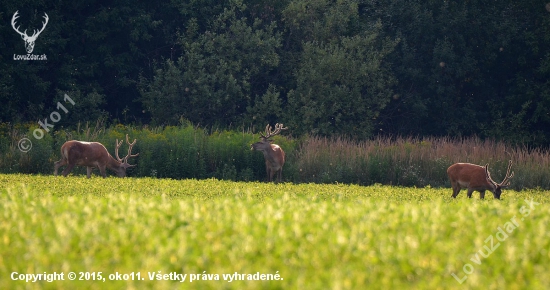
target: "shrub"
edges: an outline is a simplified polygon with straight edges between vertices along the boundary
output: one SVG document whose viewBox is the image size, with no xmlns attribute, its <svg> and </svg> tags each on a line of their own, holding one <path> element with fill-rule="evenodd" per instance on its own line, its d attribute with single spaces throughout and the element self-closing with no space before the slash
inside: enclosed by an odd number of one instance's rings
<svg viewBox="0 0 550 290">
<path fill-rule="evenodd" d="M 275 143 L 284 148 L 287 160 L 283 170 L 283 181 L 299 183 L 309 182 L 318 183 L 344 183 L 366 185 L 377 183 L 406 186 L 450 186 L 445 170 L 454 162 L 467 162 L 484 165 L 488 162 L 493 178 L 498 181 L 504 176 L 508 160 L 512 159 L 515 175 L 510 186 L 515 189 L 530 188 L 550 188 L 550 156 L 548 151 L 543 149 L 511 146 L 501 142 L 476 138 L 455 139 L 451 138 L 389 138 L 379 137 L 371 140 L 357 141 L 340 137 L 329 138 L 325 137 L 307 136 L 295 139 L 279 135 L 273 138 Z M 199 179 L 212 178 L 247 181 L 266 181 L 265 163 L 262 153 L 250 151 L 250 145 L 258 140 L 258 136 L 249 131 L 213 130 L 209 131 L 184 122 L 179 126 L 157 127 L 153 128 L 118 125 L 106 127 L 99 120 L 93 127 L 88 124 L 80 125 L 74 131 L 61 129 L 38 140 L 33 139 L 32 133 L 36 126 L 16 126 L 0 124 L 0 173 L 28 173 L 51 174 L 54 162 L 60 159 L 59 149 L 64 142 L 71 139 L 102 142 L 113 156 L 116 139 L 123 140 L 128 133 L 130 141 L 138 139 L 132 153 L 139 153 L 139 157 L 130 159 L 129 163 L 139 165 L 128 170 L 128 176 L 181 179 L 192 178 Z M 25 154 L 17 149 L 17 141 L 28 135 L 33 142 L 32 150 Z M 120 148 L 121 158 L 127 154 L 127 144 Z M 76 167 L 73 174 L 84 174 L 86 169 Z"/>
</svg>

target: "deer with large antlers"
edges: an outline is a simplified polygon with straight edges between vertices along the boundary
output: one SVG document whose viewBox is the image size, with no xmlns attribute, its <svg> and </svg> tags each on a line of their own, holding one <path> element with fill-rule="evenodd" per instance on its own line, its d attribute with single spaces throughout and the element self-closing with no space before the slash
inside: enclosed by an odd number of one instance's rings
<svg viewBox="0 0 550 290">
<path fill-rule="evenodd" d="M 285 162 L 285 154 L 282 148 L 278 145 L 272 144 L 273 140 L 268 139 L 279 134 L 282 130 L 286 130 L 289 128 L 284 128 L 282 124 L 277 123 L 275 126 L 275 131 L 272 131 L 272 127 L 268 124 L 265 130 L 265 135 L 260 132 L 260 137 L 261 141 L 251 144 L 251 150 L 261 151 L 263 153 L 265 160 L 267 176 L 269 182 L 273 181 L 273 176 L 277 173 L 277 181 L 280 182 L 282 177 L 282 169 Z"/>
<path fill-rule="evenodd" d="M 27 29 L 23 32 L 22 33 L 19 29 L 20 25 L 16 27 L 16 19 L 19 18 L 18 13 L 18 11 L 16 11 L 13 16 L 11 22 L 11 24 L 13 28 L 17 33 L 21 35 L 22 38 L 25 42 L 25 46 L 27 53 L 32 53 L 35 45 L 35 42 L 38 37 L 43 31 L 48 23 L 49 19 L 48 15 L 45 12 L 43 17 L 45 21 L 43 22 L 42 23 L 43 27 L 39 30 L 33 30 L 33 35 L 29 37 L 26 33 Z"/>
<path fill-rule="evenodd" d="M 60 166 L 69 165 L 63 170 L 62 174 L 66 177 L 70 173 L 74 166 L 87 166 L 87 178 L 91 177 L 92 168 L 98 168 L 101 174 L 105 179 L 106 175 L 106 168 L 108 168 L 116 173 L 117 177 L 126 177 L 126 169 L 137 166 L 128 164 L 128 158 L 139 156 L 139 153 L 135 154 L 131 154 L 132 148 L 136 143 L 136 138 L 131 144 L 128 139 L 128 135 L 126 135 L 126 141 L 129 146 L 128 153 L 123 159 L 119 157 L 118 151 L 123 142 L 123 140 L 118 141 L 116 138 L 116 144 L 115 153 L 116 159 L 111 156 L 105 147 L 105 146 L 98 142 L 88 142 L 72 140 L 64 143 L 61 148 L 61 160 L 54 163 L 54 175 L 57 176 L 57 173 Z"/>
<path fill-rule="evenodd" d="M 502 189 L 508 187 L 510 184 L 510 179 L 514 176 L 514 172 L 510 173 L 512 165 L 512 161 L 510 160 L 504 180 L 500 184 L 492 180 L 487 164 L 483 166 L 467 163 L 457 163 L 452 165 L 446 170 L 449 177 L 453 191 L 452 197 L 456 198 L 462 188 L 467 188 L 467 194 L 468 198 L 471 198 L 473 191 L 480 191 L 480 199 L 484 199 L 485 191 L 488 190 L 492 192 L 495 199 L 500 199 Z"/>
</svg>

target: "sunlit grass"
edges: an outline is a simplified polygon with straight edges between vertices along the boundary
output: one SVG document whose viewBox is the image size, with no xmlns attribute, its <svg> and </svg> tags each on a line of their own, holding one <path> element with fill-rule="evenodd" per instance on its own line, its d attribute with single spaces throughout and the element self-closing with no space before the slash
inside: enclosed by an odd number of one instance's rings
<svg viewBox="0 0 550 290">
<path fill-rule="evenodd" d="M 15 175 L 0 175 L 0 289 L 120 289 L 124 288 L 187 289 L 369 289 L 387 288 L 444 289 L 480 288 L 495 289 L 544 289 L 550 282 L 547 272 L 550 259 L 549 192 L 539 190 L 505 191 L 500 202 L 490 197 L 480 201 L 477 193 L 469 200 L 464 192 L 453 201 L 450 189 L 341 185 L 243 183 L 214 180 L 179 180 L 140 178 L 98 178 Z M 219 274 L 219 280 L 185 282 L 149 280 L 148 273 Z M 66 281 L 28 283 L 10 280 L 13 272 L 34 274 L 64 272 Z M 222 274 L 279 273 L 281 281 L 224 281 Z M 70 272 L 101 272 L 106 281 L 68 281 L 66 274 Z M 478 251 L 491 244 L 485 242 L 491 235 L 498 247 L 478 264 L 472 261 Z M 518 224 L 502 242 L 496 239 L 497 229 L 515 217 Z M 109 274 L 140 272 L 141 281 L 108 281 Z M 464 274 L 465 264 L 471 264 L 472 274 Z M 466 278 L 461 285 L 451 274 Z"/>
</svg>

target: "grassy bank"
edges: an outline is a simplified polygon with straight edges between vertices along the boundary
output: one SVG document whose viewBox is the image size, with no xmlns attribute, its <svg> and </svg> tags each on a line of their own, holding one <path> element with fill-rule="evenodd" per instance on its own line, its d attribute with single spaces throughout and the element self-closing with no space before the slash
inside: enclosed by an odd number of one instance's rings
<svg viewBox="0 0 550 290">
<path fill-rule="evenodd" d="M 283 180 L 296 183 L 341 183 L 365 185 L 380 184 L 423 187 L 429 185 L 433 187 L 450 186 L 445 170 L 454 162 L 468 162 L 483 165 L 488 163 L 493 179 L 500 181 L 504 176 L 508 160 L 512 160 L 515 174 L 510 186 L 515 189 L 534 188 L 550 189 L 550 155 L 547 150 L 514 146 L 499 142 L 474 138 L 459 139 L 453 138 L 376 138 L 371 140 L 357 141 L 341 138 L 327 138 L 311 136 L 292 138 L 290 129 L 281 136 L 276 136 L 275 141 L 286 151 L 287 159 L 283 172 Z M 265 181 L 265 168 L 262 153 L 250 151 L 250 144 L 259 140 L 259 132 L 205 129 L 186 124 L 180 126 L 151 128 L 118 125 L 106 127 L 99 123 L 94 126 L 86 125 L 73 131 L 59 130 L 38 140 L 33 139 L 34 127 L 22 128 L 13 126 L 0 130 L 0 173 L 27 173 L 52 174 L 54 162 L 60 159 L 59 149 L 64 142 L 71 139 L 102 142 L 113 155 L 115 139 L 124 139 L 125 134 L 138 140 L 133 152 L 139 152 L 140 156 L 129 162 L 139 166 L 128 171 L 129 176 L 178 179 L 193 178 L 201 179 L 210 178 L 238 181 Z M 19 142 L 24 136 L 32 140 L 32 148 L 27 153 L 18 149 Z M 83 174 L 85 169 L 76 169 L 75 174 Z"/>
</svg>

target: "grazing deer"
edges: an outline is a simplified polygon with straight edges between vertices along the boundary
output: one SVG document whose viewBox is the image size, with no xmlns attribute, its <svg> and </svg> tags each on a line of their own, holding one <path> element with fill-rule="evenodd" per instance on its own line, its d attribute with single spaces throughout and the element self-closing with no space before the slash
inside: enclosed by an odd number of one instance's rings
<svg viewBox="0 0 550 290">
<path fill-rule="evenodd" d="M 116 173 L 118 177 L 125 177 L 127 168 L 133 167 L 137 166 L 128 164 L 128 158 L 138 156 L 139 154 L 131 154 L 132 148 L 136 144 L 136 139 L 130 144 L 126 134 L 126 142 L 128 143 L 129 147 L 127 156 L 121 159 L 118 154 L 118 151 L 123 142 L 121 139 L 120 144 L 116 138 L 116 143 L 115 154 L 117 159 L 113 158 L 102 143 L 95 142 L 88 142 L 72 140 L 64 143 L 61 148 L 61 160 L 54 163 L 54 175 L 57 176 L 57 173 L 60 166 L 69 165 L 63 170 L 62 174 L 66 177 L 76 165 L 87 167 L 87 178 L 91 178 L 91 172 L 94 167 L 98 168 L 102 176 L 105 178 L 106 174 L 105 168 L 109 168 Z"/>
<path fill-rule="evenodd" d="M 467 194 L 468 198 L 471 198 L 473 191 L 480 191 L 480 199 L 484 199 L 485 191 L 487 190 L 491 191 L 495 199 L 500 199 L 502 188 L 507 188 L 510 184 L 510 179 L 514 176 L 514 172 L 510 173 L 512 165 L 512 161 L 510 160 L 504 180 L 500 183 L 497 184 L 491 177 L 488 168 L 488 164 L 482 166 L 466 163 L 456 163 L 452 165 L 446 170 L 449 177 L 453 191 L 452 197 L 456 198 L 462 188 L 467 188 Z"/>
<path fill-rule="evenodd" d="M 289 128 L 283 128 L 283 124 L 276 123 L 275 127 L 275 131 L 272 131 L 272 127 L 268 124 L 266 127 L 265 132 L 266 135 L 260 133 L 260 137 L 261 141 L 251 144 L 251 150 L 261 151 L 263 154 L 265 159 L 267 175 L 269 182 L 273 181 L 273 177 L 276 172 L 277 174 L 277 181 L 281 182 L 282 174 L 282 169 L 285 162 L 285 154 L 282 148 L 276 144 L 272 144 L 273 140 L 269 140 L 269 138 L 278 134 L 283 130 L 287 130 Z"/>
</svg>

